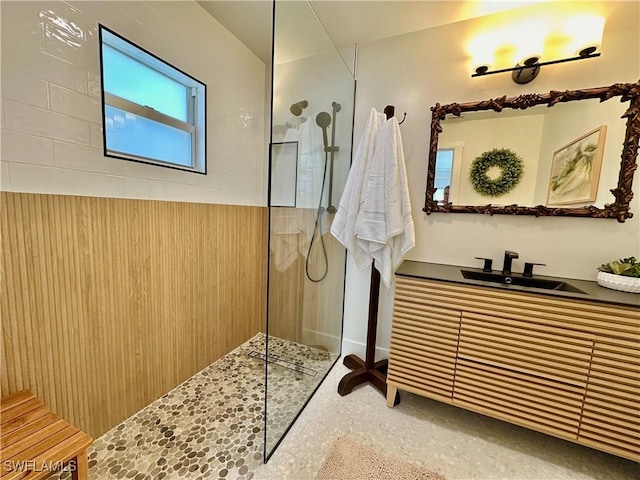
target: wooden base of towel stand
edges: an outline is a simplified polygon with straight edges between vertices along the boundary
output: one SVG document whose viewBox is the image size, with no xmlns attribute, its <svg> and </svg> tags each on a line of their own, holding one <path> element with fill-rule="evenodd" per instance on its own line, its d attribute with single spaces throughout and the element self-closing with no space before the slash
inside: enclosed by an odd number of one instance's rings
<svg viewBox="0 0 640 480">
<path fill-rule="evenodd" d="M 344 365 L 354 371 L 345 375 L 339 383 L 338 389 L 338 393 L 342 396 L 349 394 L 355 387 L 368 381 L 386 397 L 387 390 L 386 375 L 388 364 L 388 360 L 386 359 L 375 362 L 375 352 L 377 328 L 378 307 L 380 283 L 380 274 L 373 264 L 372 266 L 367 336 L 365 361 L 353 354 L 346 356 L 343 361 Z M 400 402 L 399 394 L 396 392 L 394 406 Z"/>
</svg>

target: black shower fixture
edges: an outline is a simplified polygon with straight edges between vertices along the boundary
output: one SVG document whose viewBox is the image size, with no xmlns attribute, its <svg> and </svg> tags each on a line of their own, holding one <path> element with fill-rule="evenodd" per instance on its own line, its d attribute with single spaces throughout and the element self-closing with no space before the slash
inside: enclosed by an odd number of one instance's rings
<svg viewBox="0 0 640 480">
<path fill-rule="evenodd" d="M 341 109 L 341 105 L 336 102 L 332 102 L 332 114 L 323 111 L 316 115 L 316 123 L 322 130 L 325 157 L 324 160 L 323 177 L 319 201 L 314 228 L 306 258 L 305 265 L 306 278 L 315 283 L 321 282 L 327 275 L 329 266 L 324 238 L 322 234 L 322 214 L 325 209 L 322 205 L 325 187 L 325 182 L 329 179 L 328 194 L 328 206 L 325 211 L 331 214 L 336 214 L 337 208 L 332 204 L 333 188 L 333 174 L 334 154 L 339 151 L 339 147 L 335 145 L 335 137 L 336 115 Z M 322 249 L 324 260 L 324 271 L 322 275 L 317 278 L 312 277 L 309 270 L 309 261 L 317 233 L 320 233 L 320 242 Z M 327 129 L 331 124 L 332 129 L 331 134 L 331 144 L 329 144 Z M 294 104 L 292 107 L 292 114 L 293 110 Z"/>
</svg>

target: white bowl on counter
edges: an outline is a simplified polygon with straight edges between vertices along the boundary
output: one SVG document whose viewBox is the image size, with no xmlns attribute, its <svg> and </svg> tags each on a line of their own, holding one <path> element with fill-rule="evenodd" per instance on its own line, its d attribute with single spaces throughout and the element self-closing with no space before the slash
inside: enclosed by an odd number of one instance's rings
<svg viewBox="0 0 640 480">
<path fill-rule="evenodd" d="M 640 293 L 640 278 L 613 274 L 600 271 L 597 276 L 597 283 L 603 287 L 630 293 Z"/>
</svg>

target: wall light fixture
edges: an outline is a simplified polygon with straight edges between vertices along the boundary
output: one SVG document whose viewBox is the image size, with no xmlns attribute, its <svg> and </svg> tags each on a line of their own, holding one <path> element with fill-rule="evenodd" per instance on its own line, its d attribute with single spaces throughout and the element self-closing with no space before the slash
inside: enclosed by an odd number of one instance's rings
<svg viewBox="0 0 640 480">
<path fill-rule="evenodd" d="M 474 59 L 472 77 L 476 77 L 511 71 L 514 83 L 525 84 L 536 78 L 542 66 L 600 57 L 600 48 L 605 18 L 591 15 L 578 15 L 567 19 L 560 26 L 543 25 L 538 21 L 511 25 L 505 30 L 482 34 L 475 38 L 471 49 Z M 516 65 L 500 68 L 494 68 L 509 62 L 504 57 L 510 58 Z"/>
</svg>

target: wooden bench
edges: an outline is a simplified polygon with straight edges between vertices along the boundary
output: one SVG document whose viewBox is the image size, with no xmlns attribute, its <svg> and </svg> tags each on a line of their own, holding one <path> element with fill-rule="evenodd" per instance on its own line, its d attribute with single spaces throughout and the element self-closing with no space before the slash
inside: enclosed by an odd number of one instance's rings
<svg viewBox="0 0 640 480">
<path fill-rule="evenodd" d="M 0 468 L 0 480 L 27 479 L 31 480 L 47 478 L 63 467 L 71 470 L 73 480 L 86 480 L 88 468 L 87 450 L 93 441 L 89 435 L 74 427 L 56 415 L 28 390 L 24 390 L 0 399 L 0 457 L 2 461 Z"/>
</svg>

